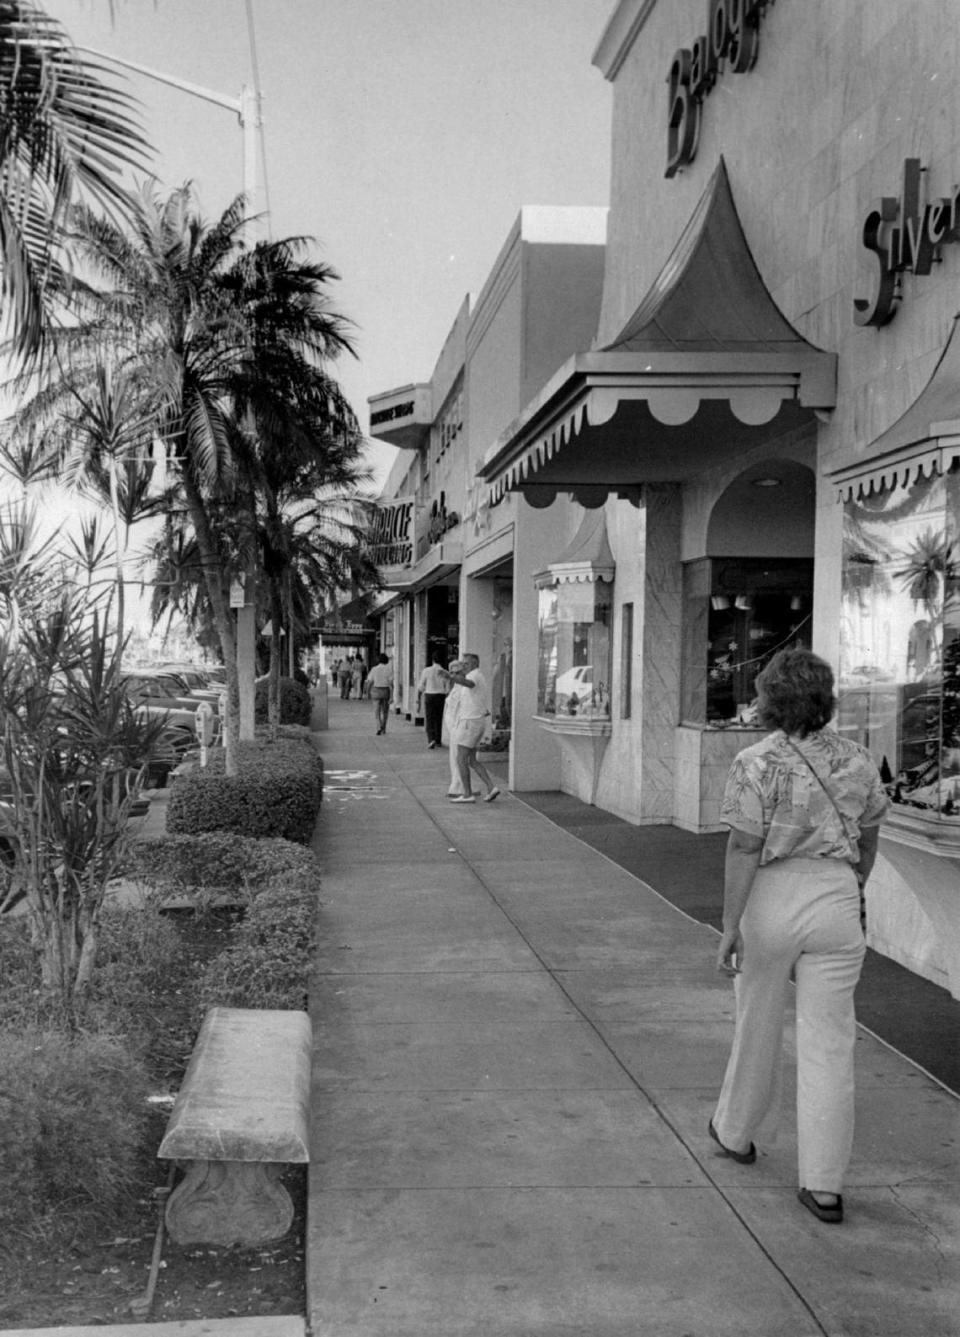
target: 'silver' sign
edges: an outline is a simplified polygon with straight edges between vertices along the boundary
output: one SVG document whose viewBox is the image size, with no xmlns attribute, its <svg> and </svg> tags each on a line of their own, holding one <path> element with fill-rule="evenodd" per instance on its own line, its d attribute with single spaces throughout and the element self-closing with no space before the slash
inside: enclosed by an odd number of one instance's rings
<svg viewBox="0 0 960 1337">
<path fill-rule="evenodd" d="M 901 294 L 901 275 L 908 271 L 916 275 L 929 274 L 935 261 L 940 259 L 940 248 L 944 243 L 960 241 L 960 189 L 954 187 L 951 195 L 923 202 L 921 185 L 924 171 L 918 158 L 907 158 L 904 163 L 900 197 L 883 196 L 872 201 L 862 226 L 861 238 L 864 249 L 876 258 L 877 272 L 874 293 L 868 298 L 854 298 L 854 320 L 859 325 L 879 327 L 889 322 L 896 313 Z"/>
</svg>

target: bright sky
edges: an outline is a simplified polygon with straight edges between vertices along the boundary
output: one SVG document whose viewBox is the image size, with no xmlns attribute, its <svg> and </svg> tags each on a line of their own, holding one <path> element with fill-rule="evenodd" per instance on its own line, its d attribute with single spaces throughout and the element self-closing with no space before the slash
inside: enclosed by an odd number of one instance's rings
<svg viewBox="0 0 960 1337">
<path fill-rule="evenodd" d="M 322 258 L 342 275 L 333 293 L 338 309 L 355 322 L 359 360 L 338 363 L 338 375 L 363 425 L 367 424 L 367 396 L 428 377 L 465 293 L 479 291 L 521 206 L 529 204 L 604 205 L 608 202 L 611 87 L 590 62 L 615 0 L 112 0 L 39 0 L 75 40 L 233 98 L 254 75 L 246 12 L 252 8 L 263 113 L 267 198 L 260 164 L 258 208 L 269 202 L 271 236 L 308 235 L 317 238 Z M 214 218 L 243 187 L 242 135 L 235 115 L 139 75 L 126 76 L 142 104 L 145 129 L 157 152 L 155 171 L 164 188 L 194 180 L 207 217 Z M 376 444 L 371 459 L 381 482 L 396 452 Z"/>
</svg>

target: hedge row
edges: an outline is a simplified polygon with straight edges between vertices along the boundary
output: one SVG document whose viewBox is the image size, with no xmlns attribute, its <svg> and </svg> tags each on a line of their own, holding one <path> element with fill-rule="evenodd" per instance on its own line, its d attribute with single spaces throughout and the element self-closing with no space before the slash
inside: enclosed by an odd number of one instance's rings
<svg viewBox="0 0 960 1337">
<path fill-rule="evenodd" d="M 195 834 L 220 831 L 258 837 L 277 837 L 306 844 L 310 840 L 323 792 L 323 761 L 304 731 L 288 727 L 283 731 L 282 746 L 263 738 L 237 744 L 237 776 L 226 776 L 223 750 L 212 750 L 206 768 L 196 767 L 175 779 L 168 802 L 166 829 L 172 834 Z"/>
<path fill-rule="evenodd" d="M 309 726 L 312 708 L 312 701 L 309 689 L 295 680 L 283 676 L 280 680 L 280 724 Z M 256 723 L 261 724 L 268 719 L 268 704 L 269 682 L 265 678 L 256 682 L 254 707 Z"/>
</svg>

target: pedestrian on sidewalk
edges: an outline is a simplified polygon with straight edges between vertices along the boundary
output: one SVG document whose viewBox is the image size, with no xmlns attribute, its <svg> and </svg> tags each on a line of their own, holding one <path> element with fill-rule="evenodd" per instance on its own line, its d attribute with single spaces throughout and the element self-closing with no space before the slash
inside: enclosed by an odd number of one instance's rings
<svg viewBox="0 0 960 1337">
<path fill-rule="evenodd" d="M 376 731 L 377 735 L 385 735 L 389 713 L 389 704 L 392 696 L 393 674 L 388 656 L 380 654 L 377 663 L 368 675 L 369 693 L 374 705 L 375 716 L 378 726 Z"/>
<path fill-rule="evenodd" d="M 877 767 L 863 747 L 827 728 L 836 707 L 833 673 L 827 662 L 806 650 L 786 650 L 777 654 L 756 680 L 759 719 L 774 732 L 737 755 L 729 773 L 720 817 L 731 827 L 727 849 L 722 936 L 717 955 L 718 970 L 735 978 L 737 1024 L 719 1101 L 707 1131 L 729 1157 L 746 1165 L 756 1160 L 754 1140 L 765 1120 L 774 1121 L 779 1097 L 784 1012 L 791 978 L 796 982 L 797 1102 L 799 1201 L 822 1222 L 843 1220 L 842 1187 L 852 1148 L 854 1109 L 855 990 L 865 954 L 863 889 L 876 857 L 880 824 L 889 804 Z"/>
<path fill-rule="evenodd" d="M 353 681 L 353 656 L 348 656 L 341 663 L 339 675 L 340 677 L 340 698 L 345 700 L 349 699 Z"/>
<path fill-rule="evenodd" d="M 362 656 L 357 655 L 353 662 L 352 673 L 352 685 L 358 702 L 362 699 L 364 691 L 364 685 L 366 677 L 366 666 Z"/>
<path fill-rule="evenodd" d="M 441 742 L 444 706 L 447 696 L 448 683 L 443 674 L 444 667 L 442 651 L 435 649 L 431 657 L 431 662 L 421 673 L 417 689 L 418 715 L 422 705 L 428 749 L 435 749 Z"/>
<path fill-rule="evenodd" d="M 458 717 L 453 739 L 457 753 L 457 764 L 463 792 L 450 800 L 455 803 L 467 804 L 476 802 L 471 786 L 470 771 L 474 771 L 486 787 L 485 802 L 495 801 L 500 792 L 486 768 L 477 758 L 477 750 L 486 730 L 490 712 L 489 687 L 479 668 L 479 657 L 471 652 L 463 656 L 464 670 L 456 674 L 441 669 L 447 679 L 465 689 L 458 705 Z"/>
<path fill-rule="evenodd" d="M 450 781 L 447 796 L 453 798 L 462 795 L 464 791 L 457 763 L 457 749 L 453 739 L 459 712 L 459 702 L 465 689 L 455 682 L 446 695 L 443 710 L 441 740 L 448 747 L 449 759 Z M 462 674 L 465 666 L 462 661 L 456 660 L 449 665 L 450 675 Z"/>
</svg>

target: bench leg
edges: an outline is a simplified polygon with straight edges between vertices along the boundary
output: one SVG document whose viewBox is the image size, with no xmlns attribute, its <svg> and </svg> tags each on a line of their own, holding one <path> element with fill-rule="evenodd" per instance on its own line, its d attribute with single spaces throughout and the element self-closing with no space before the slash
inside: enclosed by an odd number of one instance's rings
<svg viewBox="0 0 960 1337">
<path fill-rule="evenodd" d="M 193 1161 L 185 1163 L 186 1174 L 168 1199 L 165 1216 L 168 1232 L 175 1243 L 255 1246 L 281 1238 L 289 1230 L 293 1216 L 293 1203 L 285 1187 L 278 1181 L 284 1166 L 275 1163 L 224 1161 Z"/>
</svg>

